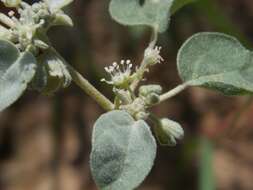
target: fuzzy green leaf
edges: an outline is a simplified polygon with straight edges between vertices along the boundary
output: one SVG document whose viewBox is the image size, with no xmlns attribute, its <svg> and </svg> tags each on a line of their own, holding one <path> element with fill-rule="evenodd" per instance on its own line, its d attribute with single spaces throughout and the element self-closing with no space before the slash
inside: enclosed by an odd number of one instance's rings
<svg viewBox="0 0 253 190">
<path fill-rule="evenodd" d="M 224 34 L 216 33 L 200 33 L 195 35 L 185 42 L 185 43 L 181 48 L 178 54 L 178 61 L 177 59 L 179 73 L 183 81 L 193 86 L 200 86 L 217 90 L 226 95 L 239 95 L 253 92 L 253 71 L 252 52 L 251 52 L 241 45 L 239 41 L 232 37 Z"/>
<path fill-rule="evenodd" d="M 27 52 L 20 54 L 17 48 L 13 44 L 9 42 L 4 40 L 0 40 L 0 97 L 0 111 L 1 111 L 16 101 L 23 93 L 27 87 L 28 84 L 32 79 L 35 73 L 36 67 L 36 60 L 31 53 Z"/>
<path fill-rule="evenodd" d="M 152 168 L 156 153 L 156 142 L 147 124 L 143 120 L 135 121 L 126 111 L 112 111 L 103 115 L 96 121 L 93 133 L 92 141 L 91 168 L 92 174 L 97 184 L 101 190 L 131 190 L 137 187 L 144 179 L 148 174 Z"/>
<path fill-rule="evenodd" d="M 164 32 L 167 28 L 169 23 L 170 17 L 170 9 L 172 5 L 173 1 L 174 0 L 111 0 L 109 11 L 113 19 L 121 24 L 126 25 L 146 25 L 150 26 L 154 28 L 158 28 L 159 33 L 160 32 Z"/>
</svg>

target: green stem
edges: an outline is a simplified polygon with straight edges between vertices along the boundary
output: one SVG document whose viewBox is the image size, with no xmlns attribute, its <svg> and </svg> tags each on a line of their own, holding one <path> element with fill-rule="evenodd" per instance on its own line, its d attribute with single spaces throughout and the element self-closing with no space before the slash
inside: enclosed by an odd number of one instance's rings
<svg viewBox="0 0 253 190">
<path fill-rule="evenodd" d="M 149 120 L 155 125 L 159 125 L 160 124 L 160 120 L 157 116 L 152 113 L 150 113 L 148 117 Z"/>
<path fill-rule="evenodd" d="M 140 67 L 136 72 L 136 77 L 134 81 L 132 82 L 131 87 L 132 91 L 134 91 L 137 87 L 140 82 L 143 78 L 144 74 L 147 70 L 147 66 L 150 64 L 147 63 L 145 55 L 144 56 L 144 57 L 140 65 Z M 157 43 L 158 37 L 158 31 L 155 27 L 152 31 L 152 36 L 149 44 L 147 48 L 154 48 L 156 43 Z"/>
<path fill-rule="evenodd" d="M 104 109 L 108 111 L 112 110 L 115 108 L 113 103 L 102 94 L 87 80 L 79 73 L 72 67 L 69 65 L 68 64 L 68 68 L 74 82 L 85 92 L 92 98 Z"/>
<path fill-rule="evenodd" d="M 62 58 L 62 60 L 66 63 L 66 67 L 67 66 L 73 81 L 86 93 L 92 98 L 104 109 L 108 111 L 115 109 L 115 108 L 114 104 L 101 93 L 86 79 L 70 65 L 66 62 L 65 61 L 63 57 L 52 47 L 51 46 L 52 51 L 54 51 L 58 56 Z M 49 42 L 49 41 L 46 36 L 44 36 L 45 40 Z"/>
<path fill-rule="evenodd" d="M 163 95 L 160 96 L 160 102 L 162 102 L 168 99 L 173 97 L 178 94 L 184 90 L 188 87 L 188 85 L 184 83 L 185 84 L 182 84 L 173 89 L 168 92 L 163 94 Z"/>
<path fill-rule="evenodd" d="M 149 42 L 149 47 L 154 48 L 157 42 L 158 38 L 158 27 L 154 28 L 152 31 L 152 35 L 150 43 Z"/>
</svg>

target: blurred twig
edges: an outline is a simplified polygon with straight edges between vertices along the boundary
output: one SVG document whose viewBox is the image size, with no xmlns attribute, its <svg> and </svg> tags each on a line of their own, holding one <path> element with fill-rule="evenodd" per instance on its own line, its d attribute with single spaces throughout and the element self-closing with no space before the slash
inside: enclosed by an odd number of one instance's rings
<svg viewBox="0 0 253 190">
<path fill-rule="evenodd" d="M 205 137 L 201 137 L 200 142 L 200 161 L 199 180 L 199 190 L 215 190 L 215 183 L 213 169 L 213 145 L 211 141 L 207 138 Z"/>
</svg>

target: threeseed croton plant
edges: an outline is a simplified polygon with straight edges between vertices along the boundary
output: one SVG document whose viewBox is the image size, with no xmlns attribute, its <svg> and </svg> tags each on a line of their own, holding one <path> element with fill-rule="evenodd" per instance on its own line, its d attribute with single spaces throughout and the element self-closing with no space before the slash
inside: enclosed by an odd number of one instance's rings
<svg viewBox="0 0 253 190">
<path fill-rule="evenodd" d="M 156 46 L 158 34 L 164 32 L 168 28 L 170 16 L 190 1 L 186 0 L 110 0 L 109 11 L 113 19 L 122 25 L 146 25 L 152 30 L 152 38 L 144 53 L 143 59 L 140 65 L 135 65 L 129 60 L 122 60 L 104 68 L 109 77 L 100 81 L 111 86 L 115 97 L 113 101 L 109 100 L 94 87 L 73 68 L 64 59 L 53 47 L 47 35 L 48 30 L 52 27 L 61 25 L 72 26 L 72 19 L 61 10 L 74 0 L 43 0 L 30 5 L 21 0 L 1 0 L 4 5 L 11 8 L 8 15 L 0 13 L 0 72 L 0 111 L 4 110 L 18 99 L 26 89 L 35 90 L 46 95 L 53 95 L 59 90 L 69 86 L 73 80 L 84 91 L 94 99 L 107 113 L 103 114 L 95 123 L 92 138 L 92 150 L 90 158 L 91 171 L 98 188 L 102 190 L 131 190 L 135 188 L 141 183 L 151 170 L 156 154 L 157 144 L 150 127 L 146 121 L 152 124 L 153 130 L 157 140 L 162 145 L 173 146 L 184 136 L 184 132 L 180 124 L 167 118 L 159 118 L 150 112 L 150 108 L 176 95 L 188 87 L 195 86 L 216 90 L 226 95 L 238 95 L 253 94 L 253 75 L 252 52 L 243 47 L 235 38 L 224 34 L 204 32 L 196 34 L 186 41 L 179 51 L 177 58 L 177 65 L 179 74 L 183 82 L 175 88 L 165 93 L 160 85 L 155 84 L 145 85 L 139 85 L 147 71 L 152 67 L 164 61 L 160 54 L 161 47 Z"/>
</svg>

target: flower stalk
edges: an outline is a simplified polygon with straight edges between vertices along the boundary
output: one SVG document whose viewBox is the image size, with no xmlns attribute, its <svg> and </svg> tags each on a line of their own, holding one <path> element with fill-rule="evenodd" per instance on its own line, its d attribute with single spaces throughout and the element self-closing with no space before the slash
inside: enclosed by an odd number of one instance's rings
<svg viewBox="0 0 253 190">
<path fill-rule="evenodd" d="M 114 104 L 102 94 L 86 79 L 78 72 L 72 67 L 69 64 L 68 67 L 70 74 L 71 75 L 74 82 L 86 93 L 92 98 L 104 109 L 108 111 L 110 111 L 114 109 Z"/>
<path fill-rule="evenodd" d="M 166 100 L 175 96 L 187 88 L 189 86 L 185 83 L 180 85 L 179 85 L 175 88 L 166 93 L 162 94 L 160 97 L 160 102 L 162 102 Z"/>
</svg>

